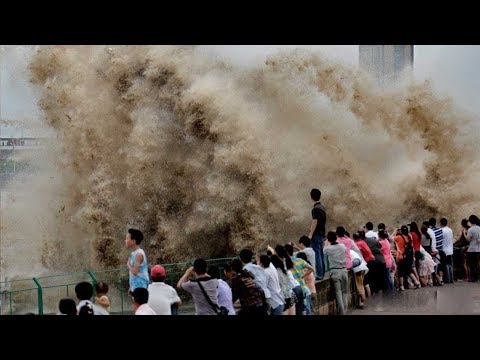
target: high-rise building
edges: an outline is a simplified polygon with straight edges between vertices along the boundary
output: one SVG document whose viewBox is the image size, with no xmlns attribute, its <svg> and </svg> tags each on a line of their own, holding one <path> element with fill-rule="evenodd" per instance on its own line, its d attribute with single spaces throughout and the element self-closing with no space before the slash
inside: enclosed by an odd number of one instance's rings
<svg viewBox="0 0 480 360">
<path fill-rule="evenodd" d="M 0 48 L 0 188 L 6 184 L 6 179 L 26 168 L 25 164 L 33 161 L 34 157 L 42 150 L 53 135 L 50 131 L 45 129 L 37 116 L 34 95 L 29 85 L 27 73 L 28 65 L 28 57 L 32 47 L 2 46 Z"/>
<path fill-rule="evenodd" d="M 413 45 L 359 45 L 359 59 L 360 67 L 374 76 L 380 85 L 384 86 L 396 82 L 407 72 L 413 68 L 414 54 Z"/>
</svg>

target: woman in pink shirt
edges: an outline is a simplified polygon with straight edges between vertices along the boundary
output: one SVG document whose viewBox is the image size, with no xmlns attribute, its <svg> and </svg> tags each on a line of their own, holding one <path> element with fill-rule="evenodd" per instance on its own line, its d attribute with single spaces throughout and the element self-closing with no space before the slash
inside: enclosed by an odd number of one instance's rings
<svg viewBox="0 0 480 360">
<path fill-rule="evenodd" d="M 345 232 L 346 232 L 344 226 L 340 226 L 336 228 L 337 242 L 345 245 L 346 251 L 346 266 L 347 270 L 350 270 L 352 266 L 352 260 L 350 255 L 350 251 L 352 247 L 355 244 L 352 239 L 346 237 Z"/>
<path fill-rule="evenodd" d="M 360 250 L 364 259 L 367 263 L 367 264 L 375 259 L 373 254 L 371 250 L 368 246 L 365 241 L 361 239 L 360 235 L 357 231 L 357 233 L 353 234 L 353 238 L 355 242 L 355 243 Z"/>
<path fill-rule="evenodd" d="M 384 255 L 386 266 L 386 279 L 389 286 L 390 290 L 394 290 L 394 285 L 392 279 L 391 272 L 392 264 L 392 260 L 391 249 L 390 244 L 388 238 L 389 238 L 388 233 L 384 230 L 380 230 L 378 234 L 379 238 L 379 242 L 381 246 L 381 250 L 383 257 Z"/>
</svg>

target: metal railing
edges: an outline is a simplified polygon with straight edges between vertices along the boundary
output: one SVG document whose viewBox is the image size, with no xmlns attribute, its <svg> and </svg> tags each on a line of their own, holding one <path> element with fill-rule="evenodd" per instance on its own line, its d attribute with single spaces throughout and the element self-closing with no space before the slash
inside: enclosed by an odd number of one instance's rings
<svg viewBox="0 0 480 360">
<path fill-rule="evenodd" d="M 131 299 L 128 295 L 129 281 L 129 273 L 127 268 L 116 268 L 118 269 L 94 270 L 87 270 L 80 272 L 65 273 L 27 279 L 17 279 L 0 281 L 0 315 L 8 315 L 34 313 L 41 315 L 58 313 L 58 303 L 61 298 L 69 297 L 76 300 L 74 288 L 79 282 L 87 281 L 94 285 L 101 280 L 109 285 L 108 295 L 111 303 L 111 314 L 128 314 L 132 313 Z M 166 283 L 175 286 L 187 268 L 193 265 L 193 260 L 189 262 L 162 264 L 166 271 Z M 222 265 L 234 258 L 232 256 L 227 258 L 206 259 L 208 265 L 214 265 L 218 266 L 223 276 Z M 187 299 L 191 296 L 183 291 L 177 291 L 182 299 Z"/>
</svg>

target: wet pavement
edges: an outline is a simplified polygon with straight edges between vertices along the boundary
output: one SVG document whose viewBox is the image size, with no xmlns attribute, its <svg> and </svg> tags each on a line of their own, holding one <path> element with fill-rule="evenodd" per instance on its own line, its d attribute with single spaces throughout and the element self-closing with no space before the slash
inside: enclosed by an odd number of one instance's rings
<svg viewBox="0 0 480 360">
<path fill-rule="evenodd" d="M 445 284 L 440 287 L 431 287 L 421 288 L 416 290 L 410 289 L 400 292 L 396 290 L 382 294 L 377 294 L 367 299 L 364 309 L 356 309 L 347 313 L 350 315 L 469 315 L 476 314 L 480 315 L 480 282 L 475 283 L 463 282 L 456 282 L 453 284 Z M 193 302 L 191 300 L 183 303 L 178 312 L 178 315 L 194 315 L 195 311 Z"/>
<path fill-rule="evenodd" d="M 181 306 L 179 307 L 178 311 L 178 315 L 194 315 L 195 313 L 195 309 L 193 301 L 190 300 L 190 301 L 183 302 Z"/>
<path fill-rule="evenodd" d="M 421 288 L 416 290 L 410 289 L 400 292 L 396 290 L 382 294 L 376 294 L 369 298 L 365 303 L 364 309 L 356 309 L 350 312 L 351 315 L 455 315 L 467 315 L 476 314 L 480 315 L 480 282 L 475 283 L 463 282 L 456 282 L 453 284 L 445 284 L 440 287 L 431 287 Z"/>
</svg>

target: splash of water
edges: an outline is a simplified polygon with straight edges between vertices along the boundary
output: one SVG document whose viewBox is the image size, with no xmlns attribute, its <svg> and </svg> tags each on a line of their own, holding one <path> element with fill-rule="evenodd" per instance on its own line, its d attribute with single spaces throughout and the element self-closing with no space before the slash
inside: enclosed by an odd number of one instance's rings
<svg viewBox="0 0 480 360">
<path fill-rule="evenodd" d="M 58 135 L 51 150 L 56 180 L 41 196 L 49 198 L 49 226 L 40 231 L 43 263 L 48 267 L 80 268 L 90 264 L 110 267 L 123 264 L 126 257 L 123 240 L 127 227 L 139 227 L 147 237 L 144 245 L 152 262 L 221 256 L 234 253 L 244 246 L 257 247 L 294 240 L 309 230 L 311 203 L 308 193 L 312 187 L 319 187 L 328 212 L 328 228 L 342 224 L 353 231 L 369 220 L 393 224 L 445 215 L 453 223 L 478 209 L 476 170 L 473 133 L 468 131 L 474 124 L 469 116 L 460 112 L 451 99 L 437 97 L 430 83 L 411 83 L 399 89 L 384 92 L 358 70 L 305 50 L 289 50 L 270 56 L 264 64 L 252 69 L 241 69 L 188 47 L 159 47 L 129 46 L 112 48 L 87 46 L 43 49 L 37 53 L 31 64 L 32 81 L 42 92 L 40 103 L 48 124 Z"/>
</svg>

